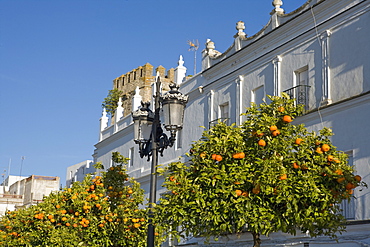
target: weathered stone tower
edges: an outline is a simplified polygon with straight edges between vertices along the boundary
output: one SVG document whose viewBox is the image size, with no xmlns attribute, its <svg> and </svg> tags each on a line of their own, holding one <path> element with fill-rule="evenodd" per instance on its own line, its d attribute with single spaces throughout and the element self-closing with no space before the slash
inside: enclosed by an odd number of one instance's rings
<svg viewBox="0 0 370 247">
<path fill-rule="evenodd" d="M 163 91 L 169 90 L 169 84 L 174 82 L 175 72 L 173 68 L 169 69 L 166 74 L 166 70 L 163 66 L 159 66 L 155 69 L 155 73 L 153 73 L 153 68 L 154 68 L 151 64 L 147 63 L 146 64 L 135 69 L 127 73 L 120 76 L 113 80 L 113 89 L 117 89 L 123 92 L 122 102 L 122 106 L 124 110 L 124 117 L 131 113 L 132 109 L 132 97 L 134 96 L 136 87 L 139 87 L 140 91 L 140 95 L 142 96 L 142 102 L 151 101 L 152 95 L 152 85 L 154 82 L 156 73 L 159 72 L 162 84 Z"/>
</svg>

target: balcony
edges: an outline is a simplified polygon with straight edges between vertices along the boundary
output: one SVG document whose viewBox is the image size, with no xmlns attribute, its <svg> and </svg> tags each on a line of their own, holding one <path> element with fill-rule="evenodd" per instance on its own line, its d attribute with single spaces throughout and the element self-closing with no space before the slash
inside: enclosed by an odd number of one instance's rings
<svg viewBox="0 0 370 247">
<path fill-rule="evenodd" d="M 309 96 L 308 94 L 310 86 L 306 85 L 300 85 L 293 87 L 282 92 L 289 94 L 290 98 L 293 98 L 297 101 L 295 102 L 297 105 L 301 104 L 305 106 L 305 111 L 308 111 L 309 109 Z"/>
</svg>

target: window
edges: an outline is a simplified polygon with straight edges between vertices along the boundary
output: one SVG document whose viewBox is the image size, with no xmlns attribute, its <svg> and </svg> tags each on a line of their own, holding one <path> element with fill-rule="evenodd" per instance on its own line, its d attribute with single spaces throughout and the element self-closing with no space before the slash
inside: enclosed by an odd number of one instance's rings
<svg viewBox="0 0 370 247">
<path fill-rule="evenodd" d="M 258 105 L 261 105 L 259 104 L 264 103 L 265 94 L 264 89 L 264 85 L 258 87 L 253 90 L 252 91 L 252 102 L 253 102 Z"/>
<path fill-rule="evenodd" d="M 131 147 L 129 150 L 129 160 L 130 158 L 129 163 L 129 167 L 133 167 L 134 165 L 134 147 Z"/>
<path fill-rule="evenodd" d="M 218 111 L 218 118 L 213 120 L 210 123 L 209 121 L 209 126 L 210 128 L 217 124 L 219 122 L 223 122 L 227 124 L 228 126 L 229 122 L 229 103 L 227 102 L 220 105 L 219 104 Z"/>
<path fill-rule="evenodd" d="M 308 84 L 308 66 L 306 66 L 299 69 L 294 72 L 295 78 L 294 87 L 288 90 L 284 91 L 285 92 L 292 98 L 296 98 L 296 104 L 301 104 L 305 105 L 305 110 L 308 110 L 309 106 L 308 98 L 309 100 L 308 90 L 310 86 Z"/>
<path fill-rule="evenodd" d="M 219 106 L 219 119 L 221 119 L 221 121 L 229 119 L 229 103 L 227 103 L 229 102 L 225 103 Z"/>
<path fill-rule="evenodd" d="M 308 66 L 306 66 L 302 68 L 295 71 L 295 84 L 296 86 L 303 85 L 308 85 Z"/>
</svg>

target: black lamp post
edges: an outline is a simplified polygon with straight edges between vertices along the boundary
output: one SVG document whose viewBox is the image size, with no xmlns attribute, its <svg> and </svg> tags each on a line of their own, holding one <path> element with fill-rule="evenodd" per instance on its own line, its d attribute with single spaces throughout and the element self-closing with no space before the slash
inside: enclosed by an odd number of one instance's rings
<svg viewBox="0 0 370 247">
<path fill-rule="evenodd" d="M 168 147 L 172 147 L 176 138 L 176 132 L 182 129 L 184 112 L 185 107 L 189 97 L 184 95 L 177 90 L 179 86 L 175 84 L 170 85 L 171 90 L 162 96 L 160 94 L 161 81 L 159 76 L 157 76 L 155 85 L 156 87 L 156 92 L 154 96 L 154 114 L 149 108 L 150 102 L 143 103 L 140 109 L 132 113 L 134 124 L 134 142 L 139 145 L 139 149 L 140 157 L 148 156 L 148 162 L 152 156 L 150 182 L 149 205 L 149 221 L 148 230 L 147 247 L 154 247 L 155 234 L 154 233 L 154 227 L 152 223 L 153 212 L 152 210 L 153 206 L 156 202 L 156 185 L 157 181 L 156 172 L 156 168 L 158 164 L 158 156 L 159 152 L 163 157 L 163 151 Z M 166 130 L 170 132 L 170 137 L 168 139 L 161 126 L 160 116 L 161 104 L 162 106 L 164 121 L 163 125 Z"/>
</svg>

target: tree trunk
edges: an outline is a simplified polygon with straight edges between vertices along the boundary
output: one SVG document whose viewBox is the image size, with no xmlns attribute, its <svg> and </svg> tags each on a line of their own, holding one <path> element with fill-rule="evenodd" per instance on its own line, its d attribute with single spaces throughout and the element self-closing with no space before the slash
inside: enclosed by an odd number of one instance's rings
<svg viewBox="0 0 370 247">
<path fill-rule="evenodd" d="M 259 233 L 253 232 L 252 233 L 254 242 L 254 246 L 252 247 L 260 247 L 261 242 L 260 235 Z"/>
</svg>

